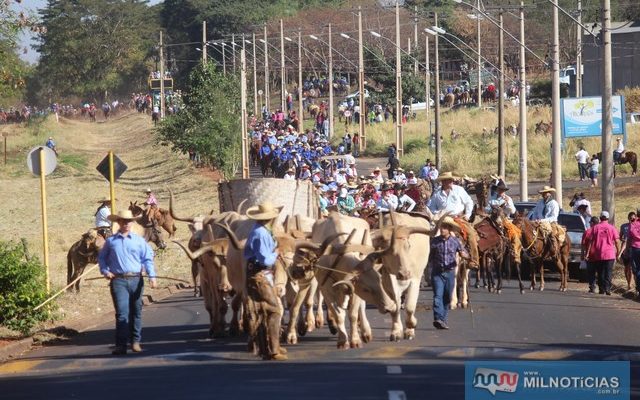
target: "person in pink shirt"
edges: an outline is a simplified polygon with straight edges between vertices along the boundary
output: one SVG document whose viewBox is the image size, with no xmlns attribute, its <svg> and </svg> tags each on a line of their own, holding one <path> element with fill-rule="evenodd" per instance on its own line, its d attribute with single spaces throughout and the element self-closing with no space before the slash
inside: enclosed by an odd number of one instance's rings
<svg viewBox="0 0 640 400">
<path fill-rule="evenodd" d="M 600 294 L 611 295 L 611 280 L 613 267 L 620 250 L 619 239 L 619 235 L 617 229 L 609 223 L 609 213 L 603 210 L 600 215 L 600 223 L 592 227 L 588 235 L 585 233 L 584 243 L 588 251 L 586 260 L 593 263 L 598 274 L 598 285 Z M 593 292 L 592 287 L 589 292 Z"/>
<path fill-rule="evenodd" d="M 625 243 L 623 243 L 622 249 L 618 254 L 618 258 L 621 258 L 622 252 L 626 249 L 628 254 L 630 255 L 632 268 L 635 275 L 636 287 L 637 295 L 640 296 L 640 289 L 639 285 L 640 279 L 640 219 L 635 219 L 634 221 L 630 221 Z"/>
</svg>

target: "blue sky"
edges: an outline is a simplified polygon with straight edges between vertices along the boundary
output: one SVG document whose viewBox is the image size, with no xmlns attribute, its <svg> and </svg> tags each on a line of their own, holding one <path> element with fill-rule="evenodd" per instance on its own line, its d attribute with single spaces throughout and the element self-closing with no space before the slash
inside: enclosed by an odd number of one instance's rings
<svg viewBox="0 0 640 400">
<path fill-rule="evenodd" d="M 20 46 L 23 48 L 27 47 L 27 52 L 26 54 L 21 51 L 19 52 L 22 59 L 31 63 L 37 62 L 38 57 L 38 53 L 31 48 L 32 43 L 33 45 L 31 32 L 24 32 L 20 37 Z M 22 10 L 31 10 L 35 14 L 37 13 L 37 9 L 40 8 L 45 7 L 47 2 L 46 0 L 23 0 L 21 4 L 16 4 L 15 7 Z M 163 0 L 150 0 L 149 3 L 151 5 L 156 4 L 161 2 Z"/>
</svg>

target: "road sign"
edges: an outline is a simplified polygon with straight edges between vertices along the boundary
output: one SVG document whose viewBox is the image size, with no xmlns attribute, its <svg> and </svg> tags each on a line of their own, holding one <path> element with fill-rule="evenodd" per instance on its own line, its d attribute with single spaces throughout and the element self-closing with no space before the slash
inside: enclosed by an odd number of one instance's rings
<svg viewBox="0 0 640 400">
<path fill-rule="evenodd" d="M 114 181 L 118 179 L 127 169 L 127 165 L 115 155 L 113 156 L 114 168 Z M 109 154 L 98 164 L 96 168 L 109 182 Z"/>
<path fill-rule="evenodd" d="M 30 171 L 36 176 L 40 176 L 41 172 L 40 158 L 39 154 L 41 149 L 44 153 L 44 175 L 48 175 L 54 171 L 57 165 L 57 156 L 53 150 L 45 146 L 39 146 L 34 148 L 28 153 L 27 160 L 27 165 Z"/>
</svg>

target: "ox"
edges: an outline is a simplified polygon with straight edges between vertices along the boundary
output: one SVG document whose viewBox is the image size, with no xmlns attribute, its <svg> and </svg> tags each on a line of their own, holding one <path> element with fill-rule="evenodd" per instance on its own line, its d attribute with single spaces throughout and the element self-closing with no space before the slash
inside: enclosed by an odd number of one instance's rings
<svg viewBox="0 0 640 400">
<path fill-rule="evenodd" d="M 99 251 L 103 246 L 105 242 L 104 238 L 102 236 L 98 235 L 95 229 L 91 229 L 82 235 L 82 238 L 73 244 L 69 250 L 67 256 L 67 284 L 69 284 L 83 273 L 86 267 L 89 263 L 96 264 Z M 70 291 L 74 288 L 78 293 L 80 290 L 80 279 L 73 285 L 66 289 Z"/>
</svg>

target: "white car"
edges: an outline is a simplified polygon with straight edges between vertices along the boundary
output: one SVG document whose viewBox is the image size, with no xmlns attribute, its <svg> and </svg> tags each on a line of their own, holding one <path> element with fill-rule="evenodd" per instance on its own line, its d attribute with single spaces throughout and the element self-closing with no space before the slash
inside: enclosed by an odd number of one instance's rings
<svg viewBox="0 0 640 400">
<path fill-rule="evenodd" d="M 426 102 L 421 102 L 419 103 L 413 103 L 411 106 L 412 111 L 426 110 Z M 433 99 L 430 99 L 430 108 L 433 108 L 435 105 L 435 103 Z"/>
<path fill-rule="evenodd" d="M 353 93 L 346 96 L 346 99 L 354 98 L 358 98 L 360 94 L 359 95 L 359 91 L 357 91 Z M 369 93 L 368 89 L 364 89 L 364 97 L 367 98 L 369 97 Z"/>
</svg>

